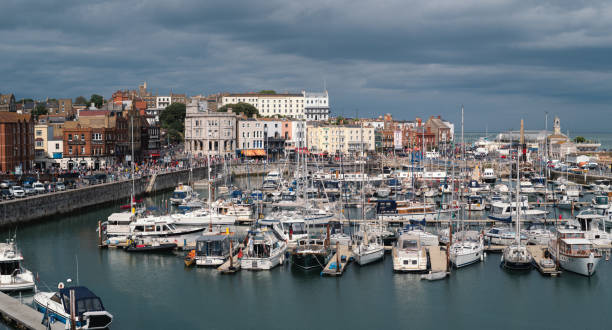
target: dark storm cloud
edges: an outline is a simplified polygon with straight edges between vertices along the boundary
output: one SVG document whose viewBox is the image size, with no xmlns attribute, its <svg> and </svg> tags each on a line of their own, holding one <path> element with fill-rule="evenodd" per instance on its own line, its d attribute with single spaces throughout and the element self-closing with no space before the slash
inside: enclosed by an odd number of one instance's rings
<svg viewBox="0 0 612 330">
<path fill-rule="evenodd" d="M 0 22 L 0 91 L 13 91 L 20 97 L 73 97 L 97 92 L 107 95 L 120 88 L 133 88 L 143 80 L 163 95 L 171 89 L 191 94 L 224 91 L 246 91 L 272 88 L 280 91 L 321 90 L 325 80 L 335 113 L 353 114 L 358 108 L 362 115 L 389 112 L 404 118 L 439 113 L 454 121 L 462 102 L 470 110 L 469 127 L 508 127 L 499 118 L 517 121 L 519 116 L 536 120 L 546 111 L 559 114 L 577 128 L 590 128 L 574 114 L 589 112 L 608 120 L 612 119 L 608 106 L 612 99 L 612 36 L 612 5 L 607 2 L 553 1 L 548 2 L 504 1 L 312 1 L 306 2 L 256 1 L 28 1 L 6 0 L 0 3 L 0 12 L 7 13 Z"/>
</svg>

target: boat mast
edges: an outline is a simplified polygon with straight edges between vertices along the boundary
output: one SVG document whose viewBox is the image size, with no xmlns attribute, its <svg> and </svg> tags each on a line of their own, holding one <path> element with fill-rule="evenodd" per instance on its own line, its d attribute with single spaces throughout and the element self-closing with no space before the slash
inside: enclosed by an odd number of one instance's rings
<svg viewBox="0 0 612 330">
<path fill-rule="evenodd" d="M 517 211 L 516 226 L 516 236 L 517 245 L 520 246 L 520 212 L 521 208 L 520 195 L 520 176 L 519 171 L 520 173 L 519 164 L 519 153 L 520 149 L 518 149 L 517 152 L 517 159 L 516 166 L 517 164 L 516 189 L 516 207 Z"/>
<path fill-rule="evenodd" d="M 207 168 L 208 176 L 208 196 L 209 216 L 209 232 L 212 232 L 212 209 L 211 188 L 211 184 L 212 186 L 211 177 L 211 168 L 210 157 L 210 153 L 207 154 L 207 158 L 208 170 Z"/>
<path fill-rule="evenodd" d="M 132 174 L 131 172 L 132 180 L 132 194 L 130 203 L 131 205 L 131 210 L 132 214 L 135 214 L 135 190 L 134 163 L 134 144 L 133 140 L 134 136 L 133 132 L 134 128 L 133 121 L 133 112 L 130 117 L 131 117 L 131 168 Z"/>
</svg>

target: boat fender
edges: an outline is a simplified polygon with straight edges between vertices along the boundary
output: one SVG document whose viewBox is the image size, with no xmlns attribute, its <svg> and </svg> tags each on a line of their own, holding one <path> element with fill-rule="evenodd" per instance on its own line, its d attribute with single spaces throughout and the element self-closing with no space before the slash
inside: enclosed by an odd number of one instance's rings
<svg viewBox="0 0 612 330">
<path fill-rule="evenodd" d="M 63 282 L 60 282 L 58 285 L 58 289 L 63 289 L 65 286 Z"/>
</svg>

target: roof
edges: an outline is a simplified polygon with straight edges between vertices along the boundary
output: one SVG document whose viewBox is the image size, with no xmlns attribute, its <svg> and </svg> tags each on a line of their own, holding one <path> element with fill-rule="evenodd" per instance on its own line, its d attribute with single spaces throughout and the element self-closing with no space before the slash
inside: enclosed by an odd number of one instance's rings
<svg viewBox="0 0 612 330">
<path fill-rule="evenodd" d="M 131 222 L 132 218 L 133 218 L 133 214 L 128 212 L 120 212 L 118 213 L 112 213 L 108 218 L 109 221 L 116 221 L 127 222 Z"/>
<path fill-rule="evenodd" d="M 79 116 L 101 116 L 109 114 L 111 112 L 108 110 L 85 110 L 87 111 L 83 111 L 79 112 Z"/>
<path fill-rule="evenodd" d="M 586 245 L 592 245 L 592 242 L 586 239 L 582 238 L 568 238 L 566 239 L 562 239 L 563 242 L 570 245 L 579 245 L 577 244 Z"/>
<path fill-rule="evenodd" d="M 195 240 L 198 241 L 221 241 L 225 240 L 229 238 L 227 235 L 211 234 L 207 235 L 204 235 L 200 236 Z"/>
<path fill-rule="evenodd" d="M 234 94 L 230 94 L 223 97 L 303 97 L 303 94 L 299 93 L 281 93 L 271 94 L 251 93 L 236 93 Z"/>
<path fill-rule="evenodd" d="M 0 112 L 0 121 L 1 123 L 12 122 L 26 121 L 30 121 L 31 117 L 29 114 L 19 114 L 12 112 Z"/>
</svg>

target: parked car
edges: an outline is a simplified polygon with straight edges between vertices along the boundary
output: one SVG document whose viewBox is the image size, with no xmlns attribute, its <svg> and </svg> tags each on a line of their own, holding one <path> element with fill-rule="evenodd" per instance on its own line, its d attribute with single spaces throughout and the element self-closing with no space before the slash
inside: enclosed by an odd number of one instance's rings
<svg viewBox="0 0 612 330">
<path fill-rule="evenodd" d="M 25 190 L 22 187 L 18 186 L 13 186 L 10 188 L 9 189 L 12 195 L 16 198 L 22 198 L 26 196 Z"/>
<path fill-rule="evenodd" d="M 91 176 L 86 176 L 82 178 L 83 182 L 84 183 L 90 185 L 94 185 L 98 183 L 96 177 L 93 175 L 89 175 Z"/>
<path fill-rule="evenodd" d="M 36 190 L 34 190 L 34 189 L 30 184 L 26 183 L 25 183 L 22 188 L 27 196 L 35 195 L 36 194 Z"/>
<path fill-rule="evenodd" d="M 8 188 L 4 189 L 1 189 L 0 194 L 2 200 L 7 200 L 14 199 L 14 197 L 11 192 Z"/>
<path fill-rule="evenodd" d="M 2 182 L 0 182 L 0 188 L 4 189 L 8 189 L 11 185 L 11 181 L 9 180 L 2 180 Z"/>
<path fill-rule="evenodd" d="M 59 182 L 55 184 L 56 191 L 64 191 L 66 190 L 66 186 L 61 182 Z"/>
<path fill-rule="evenodd" d="M 32 186 L 36 193 L 38 194 L 42 194 L 46 192 L 47 191 L 45 187 L 41 182 L 37 181 Z"/>
<path fill-rule="evenodd" d="M 98 174 L 94 175 L 95 179 L 96 177 L 97 183 L 106 183 L 107 181 L 107 175 L 105 174 Z"/>
</svg>

